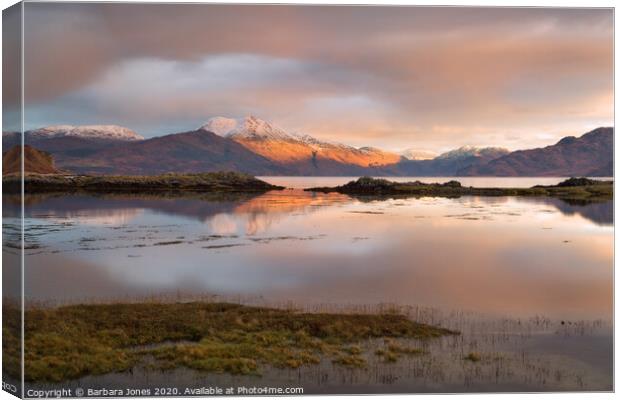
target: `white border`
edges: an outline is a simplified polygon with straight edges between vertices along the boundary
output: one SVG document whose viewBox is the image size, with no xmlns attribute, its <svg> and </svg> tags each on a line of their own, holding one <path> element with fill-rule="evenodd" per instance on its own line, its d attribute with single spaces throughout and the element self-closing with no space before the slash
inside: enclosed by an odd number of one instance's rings
<svg viewBox="0 0 620 400">
<path fill-rule="evenodd" d="M 527 0 L 518 1 L 468 0 L 452 0 L 443 2 L 423 0 L 391 0 L 387 1 L 351 0 L 307 0 L 275 1 L 259 0 L 199 1 L 151 0 L 147 1 L 131 0 L 132 3 L 191 3 L 258 4 L 273 4 L 358 5 L 451 6 L 496 7 L 537 7 L 614 8 L 614 1 L 602 0 L 581 1 L 577 0 L 541 0 L 537 1 Z M 530 399 L 540 396 L 550 399 L 574 400 L 579 399 L 603 399 L 615 397 L 614 393 L 560 393 L 530 394 L 517 393 L 513 394 L 453 394 L 468 399 L 482 397 L 489 399 L 526 398 Z M 437 398 L 436 394 L 423 395 L 377 395 L 373 398 L 381 399 L 409 397 L 419 399 L 428 399 Z M 294 399 L 316 399 L 359 398 L 363 396 L 307 396 L 302 397 L 286 396 L 281 398 Z M 614 146 L 614 155 L 615 165 L 614 176 L 618 176 L 620 169 L 617 162 L 620 151 L 618 146 Z M 618 33 L 614 28 L 614 76 L 618 72 L 615 51 L 618 37 Z M 13 0 L 0 0 L 1 9 L 7 8 L 17 2 Z M 0 390 L 0 400 L 16 398 L 5 392 Z M 618 210 L 620 202 L 616 193 L 614 193 L 614 210 Z M 618 371 L 614 362 L 614 383 L 618 382 Z M 618 249 L 618 242 L 614 233 L 614 256 Z M 618 347 L 614 345 L 614 360 L 618 360 Z M 618 342 L 619 335 L 617 330 L 614 330 L 614 344 Z M 63 0 L 69 2 L 98 2 L 95 0 L 85 0 L 79 1 Z M 618 310 L 614 307 L 614 321 L 618 321 Z M 618 111 L 614 96 L 614 117 Z M 617 277 L 614 273 L 614 289 L 618 283 Z M 617 86 L 614 78 L 614 95 L 617 91 Z M 248 397 L 225 397 L 235 399 L 243 399 Z M 22 130 L 24 125 L 24 116 L 22 111 Z M 23 73 L 22 75 L 22 102 L 23 98 Z M 614 306 L 617 293 L 614 290 Z M 23 264 L 22 266 L 22 287 L 23 285 Z M 23 41 L 23 23 L 22 25 L 22 43 Z M 22 51 L 22 66 L 24 60 Z M 615 21 L 615 9 L 614 10 L 614 23 Z M 120 1 L 107 1 L 111 2 L 122 2 Z"/>
</svg>

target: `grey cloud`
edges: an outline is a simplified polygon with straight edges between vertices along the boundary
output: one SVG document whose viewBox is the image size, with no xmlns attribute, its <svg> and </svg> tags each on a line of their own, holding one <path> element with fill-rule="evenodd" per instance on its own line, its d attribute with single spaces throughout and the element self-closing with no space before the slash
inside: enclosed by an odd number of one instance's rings
<svg viewBox="0 0 620 400">
<path fill-rule="evenodd" d="M 390 147 L 411 147 L 422 141 L 435 149 L 462 140 L 482 142 L 496 138 L 514 147 L 544 143 L 536 137 L 544 129 L 559 136 L 612 121 L 611 101 L 613 93 L 613 17 L 611 9 L 474 8 L 302 6 L 267 6 L 28 3 L 26 10 L 26 98 L 33 124 L 46 122 L 46 117 L 112 120 L 156 133 L 171 127 L 187 127 L 215 114 L 236 115 L 253 112 L 293 128 L 336 140 Z"/>
</svg>

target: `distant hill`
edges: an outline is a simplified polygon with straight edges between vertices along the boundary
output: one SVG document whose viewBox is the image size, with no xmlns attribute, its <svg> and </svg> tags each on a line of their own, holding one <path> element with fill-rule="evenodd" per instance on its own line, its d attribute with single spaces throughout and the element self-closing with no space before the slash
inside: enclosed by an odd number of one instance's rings
<svg viewBox="0 0 620 400">
<path fill-rule="evenodd" d="M 83 160 L 103 149 L 132 142 L 144 140 L 142 136 L 127 128 L 114 125 L 101 125 L 83 126 L 57 125 L 26 131 L 24 135 L 24 141 L 26 145 L 31 145 L 37 149 L 51 153 L 59 166 L 63 167 Z M 3 132 L 3 150 L 21 144 L 21 134 L 17 132 Z"/>
<path fill-rule="evenodd" d="M 42 138 L 72 137 L 95 140 L 102 140 L 135 141 L 144 140 L 144 137 L 130 129 L 125 127 L 114 125 L 85 125 L 81 126 L 63 125 L 58 125 L 54 126 L 50 126 L 28 131 L 30 138 Z"/>
<path fill-rule="evenodd" d="M 443 153 L 435 158 L 449 160 L 467 159 L 471 157 L 476 157 L 488 161 L 496 159 L 511 152 L 507 149 L 499 147 L 485 147 L 463 146 L 462 147 Z"/>
<path fill-rule="evenodd" d="M 580 137 L 569 136 L 550 146 L 528 150 L 515 151 L 482 165 L 474 165 L 461 169 L 456 174 L 460 176 L 613 176 L 613 140 L 614 128 L 609 127 L 605 128 L 599 128 L 587 133 Z"/>
<path fill-rule="evenodd" d="M 398 153 L 405 158 L 409 160 L 417 161 L 424 160 L 431 160 L 437 157 L 439 154 L 435 152 L 427 150 L 422 150 L 414 148 L 409 148 Z"/>
<path fill-rule="evenodd" d="M 63 167 L 76 172 L 91 174 L 143 174 L 150 175 L 171 172 L 194 172 L 233 171 L 244 172 L 256 175 L 272 173 L 282 174 L 286 172 L 282 167 L 261 156 L 250 151 L 243 146 L 230 139 L 223 138 L 211 132 L 200 130 L 180 133 L 106 147 L 81 158 L 76 157 L 66 161 Z"/>
<path fill-rule="evenodd" d="M 24 168 L 25 172 L 29 173 L 52 174 L 61 172 L 55 167 L 53 157 L 48 153 L 36 149 L 28 145 L 24 145 Z M 14 147 L 3 153 L 3 158 L 2 162 L 3 170 L 3 175 L 21 172 L 21 163 L 22 149 L 20 145 Z"/>
<path fill-rule="evenodd" d="M 453 176 L 461 169 L 472 166 L 483 165 L 510 152 L 505 149 L 494 147 L 481 148 L 470 146 L 465 146 L 448 152 L 443 153 L 432 159 L 418 160 L 403 160 L 399 163 L 389 167 L 389 172 L 385 175 L 420 176 Z"/>
</svg>

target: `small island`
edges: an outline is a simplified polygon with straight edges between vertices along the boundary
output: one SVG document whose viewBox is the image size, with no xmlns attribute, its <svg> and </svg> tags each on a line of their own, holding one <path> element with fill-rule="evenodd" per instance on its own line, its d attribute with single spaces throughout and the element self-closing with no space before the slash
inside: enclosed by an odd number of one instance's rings
<svg viewBox="0 0 620 400">
<path fill-rule="evenodd" d="M 24 189 L 27 194 L 35 193 L 56 192 L 126 193 L 194 192 L 243 193 L 260 193 L 272 190 L 283 190 L 283 187 L 269 184 L 250 175 L 236 172 L 210 172 L 208 173 L 171 173 L 149 176 L 129 176 L 107 175 L 97 176 L 83 175 L 26 173 L 24 177 Z M 19 193 L 21 189 L 21 176 L 17 174 L 3 175 L 4 193 Z"/>
<path fill-rule="evenodd" d="M 613 181 L 594 180 L 586 178 L 570 178 L 555 185 L 545 186 L 539 185 L 528 188 L 479 188 L 462 186 L 460 182 L 454 180 L 444 183 L 424 183 L 419 181 L 407 182 L 395 182 L 384 179 L 368 177 L 362 177 L 344 185 L 333 187 L 319 187 L 304 189 L 308 191 L 327 193 L 338 193 L 356 196 L 383 196 L 432 197 L 488 196 L 542 196 L 559 198 L 565 200 L 604 201 L 613 199 Z"/>
</svg>

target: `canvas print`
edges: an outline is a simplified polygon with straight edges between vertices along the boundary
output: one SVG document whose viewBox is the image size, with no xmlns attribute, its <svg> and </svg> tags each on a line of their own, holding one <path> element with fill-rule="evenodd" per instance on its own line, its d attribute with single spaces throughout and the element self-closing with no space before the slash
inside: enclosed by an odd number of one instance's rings
<svg viewBox="0 0 620 400">
<path fill-rule="evenodd" d="M 613 8 L 555 8 L 24 2 L 3 11 L 3 337 L 3 389 L 19 397 L 86 397 L 423 393 L 613 391 L 613 161 L 614 133 Z"/>
</svg>

